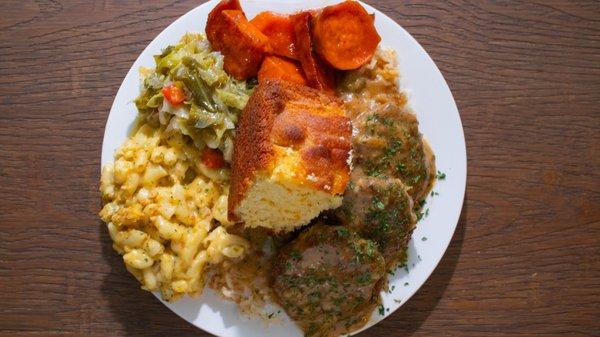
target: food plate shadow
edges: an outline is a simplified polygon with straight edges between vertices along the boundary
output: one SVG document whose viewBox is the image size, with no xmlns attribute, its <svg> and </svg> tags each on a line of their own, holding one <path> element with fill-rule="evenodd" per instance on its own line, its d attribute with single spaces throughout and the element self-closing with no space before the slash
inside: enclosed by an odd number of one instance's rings
<svg viewBox="0 0 600 337">
<path fill-rule="evenodd" d="M 393 314 L 391 319 L 383 321 L 364 332 L 353 336 L 362 337 L 392 335 L 396 337 L 405 337 L 412 336 L 421 326 L 427 319 L 431 313 L 436 307 L 443 295 L 452 278 L 460 257 L 467 224 L 468 195 L 465 193 L 465 198 L 457 227 L 450 244 L 444 256 L 434 271 L 423 286 L 420 289 L 409 301 L 403 305 Z"/>
<path fill-rule="evenodd" d="M 106 226 L 103 222 L 99 221 L 99 238 L 102 243 L 102 254 L 106 264 L 113 269 L 104 277 L 101 290 L 105 305 L 108 309 L 112 321 L 117 322 L 121 328 L 117 331 L 112 330 L 105 335 L 117 334 L 128 336 L 159 336 L 170 335 L 174 336 L 191 335 L 198 335 L 198 330 L 190 324 L 183 324 L 182 320 L 171 312 L 168 308 L 162 305 L 153 294 L 140 289 L 139 282 L 126 270 L 121 257 L 112 249 L 112 241 L 109 236 Z"/>
</svg>

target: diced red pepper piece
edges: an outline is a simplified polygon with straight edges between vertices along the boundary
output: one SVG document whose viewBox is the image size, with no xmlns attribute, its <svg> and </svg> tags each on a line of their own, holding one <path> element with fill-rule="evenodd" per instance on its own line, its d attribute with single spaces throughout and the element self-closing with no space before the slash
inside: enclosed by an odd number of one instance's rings
<svg viewBox="0 0 600 337">
<path fill-rule="evenodd" d="M 170 84 L 162 89 L 163 96 L 165 97 L 170 104 L 175 105 L 181 104 L 185 99 L 185 94 L 183 90 L 173 84 Z"/>
</svg>

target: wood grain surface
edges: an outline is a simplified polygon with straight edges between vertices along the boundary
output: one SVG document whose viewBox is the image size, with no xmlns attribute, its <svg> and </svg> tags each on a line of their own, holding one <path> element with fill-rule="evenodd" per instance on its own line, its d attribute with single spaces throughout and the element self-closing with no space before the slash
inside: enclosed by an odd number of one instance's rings
<svg viewBox="0 0 600 337">
<path fill-rule="evenodd" d="M 460 224 L 444 259 L 419 292 L 396 313 L 361 336 L 600 336 L 600 1 L 428 1 L 367 1 L 396 20 L 424 46 L 444 74 L 459 107 L 466 136 L 468 155 L 468 186 Z M 104 127 L 114 95 L 135 58 L 164 27 L 203 1 L 111 1 L 63 0 L 37 1 L 3 0 L 0 5 L 0 336 L 208 336 L 178 317 L 140 287 L 124 269 L 121 258 L 112 251 L 105 226 L 98 220 L 100 155 Z"/>
</svg>

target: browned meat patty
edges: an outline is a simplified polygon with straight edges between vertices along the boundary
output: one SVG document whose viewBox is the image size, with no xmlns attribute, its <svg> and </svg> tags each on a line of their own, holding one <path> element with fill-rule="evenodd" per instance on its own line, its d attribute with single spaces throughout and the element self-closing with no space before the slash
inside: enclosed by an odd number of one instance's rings
<svg viewBox="0 0 600 337">
<path fill-rule="evenodd" d="M 306 336 L 326 336 L 342 333 L 365 322 L 378 301 L 378 296 L 385 273 L 385 263 L 374 242 L 360 238 L 345 227 L 317 224 L 302 232 L 298 237 L 283 248 L 276 257 L 273 270 L 273 289 L 277 296 L 278 300 L 289 316 L 293 319 L 304 329 Z"/>
<path fill-rule="evenodd" d="M 408 193 L 416 203 L 425 198 L 430 189 L 435 177 L 435 166 L 432 152 L 425 146 L 421 135 L 418 129 L 418 122 L 415 115 L 406 108 L 401 108 L 393 104 L 388 104 L 381 107 L 362 113 L 353 120 L 353 124 L 359 133 L 353 137 L 354 155 L 354 166 L 362 170 L 367 176 L 385 179 L 392 178 L 399 178 L 409 188 Z"/>
<path fill-rule="evenodd" d="M 342 206 L 337 212 L 341 220 L 350 230 L 355 231 L 364 238 L 373 240 L 377 243 L 388 267 L 399 261 L 404 261 L 406 248 L 416 224 L 416 216 L 413 210 L 413 202 L 406 189 L 405 185 L 398 179 L 391 178 L 385 179 L 363 176 L 358 169 L 351 175 L 351 182 L 345 193 Z"/>
</svg>

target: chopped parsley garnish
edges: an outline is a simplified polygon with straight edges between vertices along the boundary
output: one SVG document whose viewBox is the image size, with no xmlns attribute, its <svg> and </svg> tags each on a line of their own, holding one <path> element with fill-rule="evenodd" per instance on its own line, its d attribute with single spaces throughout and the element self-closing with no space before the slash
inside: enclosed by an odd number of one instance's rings
<svg viewBox="0 0 600 337">
<path fill-rule="evenodd" d="M 367 172 L 366 170 L 367 175 L 373 177 L 377 177 L 381 175 L 382 173 L 380 168 L 378 167 L 367 167 Z"/>
<path fill-rule="evenodd" d="M 438 169 L 436 177 L 439 180 L 445 180 L 446 178 L 446 174 L 442 172 L 441 173 Z"/>
<path fill-rule="evenodd" d="M 413 176 L 412 181 L 413 185 L 414 184 L 418 183 L 421 178 L 421 176 L 419 175 L 415 175 L 417 176 Z"/>
<path fill-rule="evenodd" d="M 393 166 L 392 160 L 401 149 L 403 144 L 401 140 L 397 138 L 392 138 L 389 142 L 387 148 L 383 152 L 383 154 L 376 159 L 372 161 L 367 163 L 366 167 L 366 171 L 367 175 L 375 177 L 379 176 L 384 171 L 390 167 L 394 167 Z M 400 164 L 396 164 L 396 170 L 400 173 L 404 174 L 406 170 L 406 166 L 402 163 L 398 163 Z"/>
<path fill-rule="evenodd" d="M 378 250 L 378 246 L 376 242 L 369 240 L 365 240 L 365 244 L 360 244 L 352 241 L 352 248 L 356 254 L 354 258 L 358 264 L 367 258 L 371 258 Z"/>
<path fill-rule="evenodd" d="M 403 163 L 398 163 L 396 166 L 396 171 L 401 174 L 405 174 L 406 172 L 406 165 Z"/>
<path fill-rule="evenodd" d="M 379 314 L 383 316 L 385 313 L 385 309 L 383 305 L 381 303 L 378 308 Z"/>
<path fill-rule="evenodd" d="M 422 237 L 421 241 L 422 240 L 423 241 L 427 241 L 427 237 Z"/>
<path fill-rule="evenodd" d="M 378 122 L 386 126 L 391 126 L 393 125 L 393 121 L 391 118 L 381 117 L 375 114 L 372 114 L 367 117 L 367 122 Z"/>
<path fill-rule="evenodd" d="M 364 251 L 367 256 L 371 257 L 376 253 L 378 249 L 377 245 L 378 244 L 373 241 L 368 240 L 366 243 Z"/>
<path fill-rule="evenodd" d="M 294 250 L 289 254 L 296 260 L 300 260 L 301 256 L 301 253 L 299 251 L 295 250 Z"/>
<path fill-rule="evenodd" d="M 364 274 L 360 275 L 357 279 L 357 283 L 360 285 L 364 285 L 371 281 L 371 273 L 369 272 L 365 272 Z"/>
<path fill-rule="evenodd" d="M 340 237 L 344 237 L 344 238 L 349 236 L 350 234 L 349 230 L 347 228 L 343 227 L 337 227 L 336 229 L 337 233 Z"/>
<path fill-rule="evenodd" d="M 383 210 L 385 208 L 385 204 L 380 200 L 378 198 L 374 198 L 373 201 L 374 206 L 378 209 L 381 210 Z"/>
<path fill-rule="evenodd" d="M 400 150 L 401 150 L 402 145 L 402 141 L 400 139 L 396 138 L 392 138 L 390 143 L 390 147 L 386 150 L 385 155 L 390 157 L 394 155 Z"/>
</svg>

